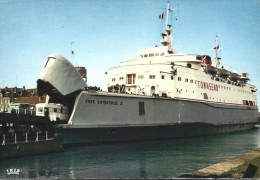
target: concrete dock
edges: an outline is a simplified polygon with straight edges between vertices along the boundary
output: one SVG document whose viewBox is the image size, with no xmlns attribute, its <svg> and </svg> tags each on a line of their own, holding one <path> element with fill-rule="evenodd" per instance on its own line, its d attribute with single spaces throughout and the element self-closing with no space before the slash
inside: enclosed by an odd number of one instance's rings
<svg viewBox="0 0 260 180">
<path fill-rule="evenodd" d="M 222 177 L 222 175 L 230 170 L 239 166 L 254 159 L 258 157 L 260 157 L 260 148 L 251 151 L 244 154 L 221 162 L 207 167 L 197 171 L 190 174 L 185 174 L 179 177 L 199 178 L 215 178 Z"/>
</svg>

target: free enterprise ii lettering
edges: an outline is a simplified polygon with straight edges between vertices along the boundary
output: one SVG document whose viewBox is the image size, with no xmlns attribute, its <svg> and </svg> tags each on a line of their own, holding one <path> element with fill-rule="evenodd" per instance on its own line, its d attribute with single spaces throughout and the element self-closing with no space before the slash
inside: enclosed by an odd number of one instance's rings
<svg viewBox="0 0 260 180">
<path fill-rule="evenodd" d="M 123 105 L 123 102 L 114 101 L 110 101 L 98 100 L 93 100 L 87 99 L 86 98 L 85 103 L 92 104 L 103 104 L 110 105 L 108 104 L 113 105 Z"/>
</svg>

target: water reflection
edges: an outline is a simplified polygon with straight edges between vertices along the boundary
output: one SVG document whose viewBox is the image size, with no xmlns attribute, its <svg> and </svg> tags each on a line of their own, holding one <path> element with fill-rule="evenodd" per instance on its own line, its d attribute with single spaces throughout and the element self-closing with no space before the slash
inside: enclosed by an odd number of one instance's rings
<svg viewBox="0 0 260 180">
<path fill-rule="evenodd" d="M 101 146 L 69 148 L 61 153 L 56 153 L 1 160 L 0 165 L 0 178 L 14 177 L 16 175 L 7 175 L 6 170 L 12 168 L 20 169 L 21 173 L 16 177 L 25 178 L 103 178 L 154 178 L 177 177 L 182 174 L 192 172 L 223 160 L 236 156 L 254 149 L 260 147 L 260 131 L 258 127 L 248 131 L 220 135 L 200 137 L 186 138 L 172 140 L 156 141 L 134 143 L 118 144 Z"/>
</svg>

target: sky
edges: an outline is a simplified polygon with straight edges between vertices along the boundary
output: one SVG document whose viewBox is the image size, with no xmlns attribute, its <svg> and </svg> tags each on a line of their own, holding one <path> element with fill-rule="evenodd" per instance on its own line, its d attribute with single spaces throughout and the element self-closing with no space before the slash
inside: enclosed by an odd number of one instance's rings
<svg viewBox="0 0 260 180">
<path fill-rule="evenodd" d="M 160 45 L 161 38 L 160 34 L 164 31 L 165 21 L 159 19 L 159 14 L 166 11 L 167 0 L 0 0 L 0 87 L 16 87 L 36 88 L 36 83 L 44 62 L 49 54 L 59 54 L 71 61 L 73 65 L 87 67 L 87 81 L 89 86 L 95 86 L 103 87 L 106 79 L 105 73 L 110 68 L 117 66 L 123 61 L 137 57 L 138 50 L 152 47 L 156 44 Z M 240 73 L 249 73 L 251 79 L 249 83 L 255 85 L 258 89 L 258 104 L 260 100 L 260 17 L 260 0 L 170 0 L 170 5 L 173 10 L 170 16 L 173 32 L 172 40 L 174 49 L 179 53 L 209 55 L 213 58 L 214 54 L 215 38 L 219 35 L 220 50 L 219 55 L 222 59 L 221 64 L 233 71 Z M 75 56 L 70 55 L 72 49 Z"/>
</svg>

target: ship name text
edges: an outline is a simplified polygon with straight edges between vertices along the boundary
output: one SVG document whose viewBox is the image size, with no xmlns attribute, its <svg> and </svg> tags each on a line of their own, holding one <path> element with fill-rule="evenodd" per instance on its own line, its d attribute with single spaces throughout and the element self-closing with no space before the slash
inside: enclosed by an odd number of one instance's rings
<svg viewBox="0 0 260 180">
<path fill-rule="evenodd" d="M 113 105 L 123 105 L 123 102 L 113 101 L 109 101 L 99 100 L 95 100 L 87 99 L 86 98 L 85 103 L 92 104 L 106 104 L 110 105 L 108 104 Z"/>
<path fill-rule="evenodd" d="M 199 81 L 198 82 L 198 87 L 202 89 L 206 89 L 214 91 L 218 91 L 218 86 L 219 85 L 210 83 Z"/>
</svg>

